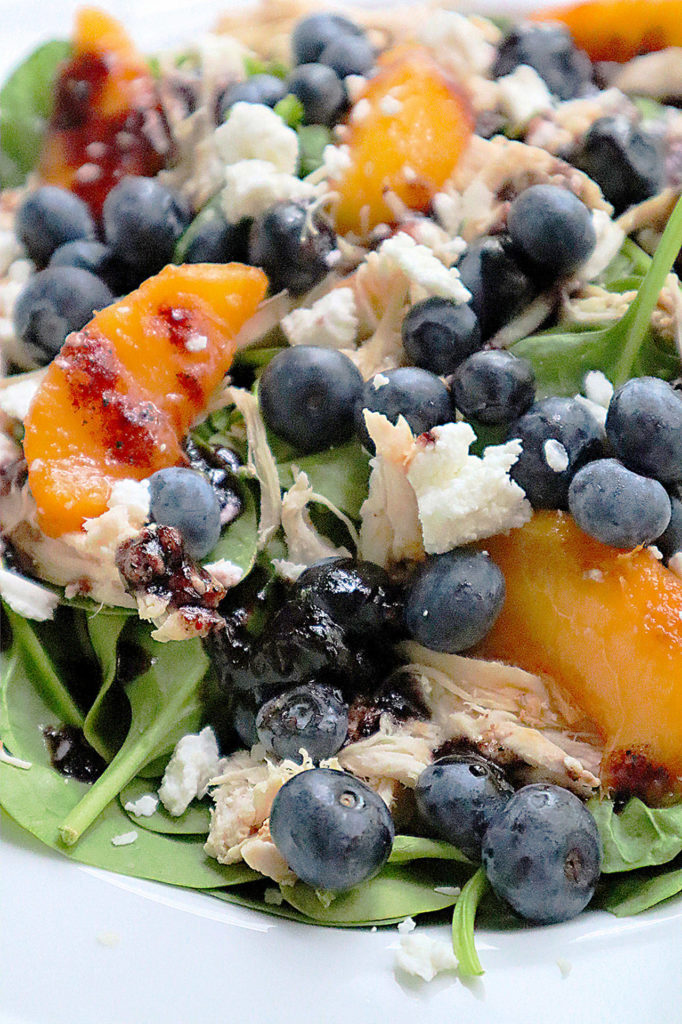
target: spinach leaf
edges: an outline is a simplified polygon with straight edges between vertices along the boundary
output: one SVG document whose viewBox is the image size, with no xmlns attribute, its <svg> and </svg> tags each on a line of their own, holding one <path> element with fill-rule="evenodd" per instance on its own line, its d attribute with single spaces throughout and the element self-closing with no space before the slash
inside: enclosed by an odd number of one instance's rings
<svg viewBox="0 0 682 1024">
<path fill-rule="evenodd" d="M 247 885 L 226 889 L 204 890 L 210 895 L 223 901 L 260 912 L 306 924 L 318 925 L 322 923 L 312 920 L 286 904 L 266 903 L 262 893 L 254 893 L 255 885 Z"/>
<path fill-rule="evenodd" d="M 667 350 L 657 341 L 650 327 L 650 319 L 659 295 L 682 244 L 682 200 L 679 200 L 669 219 L 655 255 L 647 271 L 635 299 L 621 320 L 606 328 L 566 332 L 561 329 L 523 339 L 511 347 L 514 354 L 527 358 L 532 364 L 536 373 L 538 396 L 552 394 L 571 395 L 581 391 L 585 375 L 590 370 L 601 369 L 616 388 L 635 375 L 648 374 L 670 379 L 679 371 L 679 356 Z"/>
<path fill-rule="evenodd" d="M 292 448 L 270 434 L 268 439 L 277 464 L 280 483 L 283 488 L 289 488 L 293 483 L 292 465 L 307 474 L 314 491 L 324 496 L 338 508 L 352 518 L 357 518 L 362 504 L 367 496 L 369 475 L 369 457 L 359 443 L 354 441 L 310 455 L 297 455 Z"/>
<path fill-rule="evenodd" d="M 188 249 L 198 235 L 205 227 L 209 223 L 215 220 L 226 220 L 222 211 L 222 204 L 221 195 L 217 194 L 197 214 L 177 241 L 172 260 L 173 264 L 182 264 L 185 260 Z"/>
<path fill-rule="evenodd" d="M 191 888 L 208 889 L 250 881 L 260 876 L 243 865 L 226 867 L 207 857 L 203 849 L 203 837 L 173 837 L 139 829 L 136 841 L 128 846 L 113 846 L 111 838 L 131 831 L 131 822 L 115 800 L 108 804 L 76 848 L 67 849 L 59 839 L 59 823 L 91 790 L 89 786 L 64 776 L 52 768 L 42 736 L 42 726 L 61 724 L 61 714 L 50 705 L 50 694 L 44 695 L 42 690 L 43 678 L 36 675 L 33 662 L 16 644 L 5 658 L 0 695 L 0 737 L 12 753 L 31 762 L 31 769 L 21 770 L 0 762 L 0 804 L 16 822 L 48 846 L 76 861 L 140 878 L 150 879 Z"/>
<path fill-rule="evenodd" d="M 21 63 L 5 83 L 0 92 L 0 188 L 16 187 L 21 184 L 28 173 L 36 167 L 39 159 L 47 121 L 51 113 L 54 99 L 54 82 L 59 65 L 68 58 L 71 52 L 71 44 L 64 41 L 52 41 L 42 45 Z"/>
<path fill-rule="evenodd" d="M 388 863 L 397 864 L 408 863 L 414 860 L 425 859 L 451 860 L 467 864 L 471 863 L 467 857 L 459 850 L 447 842 L 406 835 L 396 835 L 393 844 Z"/>
<path fill-rule="evenodd" d="M 150 817 L 136 816 L 131 811 L 125 811 L 133 823 L 150 831 L 178 835 L 207 835 L 210 827 L 210 814 L 208 804 L 194 801 L 185 813 L 176 817 L 171 815 L 160 803 L 156 811 Z M 138 777 L 125 786 L 119 795 L 119 801 L 124 810 L 126 803 L 135 801 L 145 794 L 154 793 L 158 790 L 161 780 L 158 778 L 151 780 Z"/>
<path fill-rule="evenodd" d="M 347 892 L 330 896 L 330 902 L 319 897 L 315 890 L 301 882 L 291 886 L 282 885 L 280 889 L 285 901 L 303 914 L 319 923 L 333 925 L 358 926 L 397 922 L 409 916 L 442 910 L 453 905 L 458 897 L 451 894 L 436 891 L 437 888 L 459 886 L 470 872 L 449 862 L 425 860 L 405 865 L 388 863 L 375 878 Z"/>
<path fill-rule="evenodd" d="M 474 939 L 474 928 L 477 909 L 489 886 L 488 880 L 483 867 L 480 867 L 464 886 L 455 906 L 452 923 L 452 933 L 453 949 L 458 960 L 460 975 L 469 977 L 484 974 L 476 949 Z"/>
<path fill-rule="evenodd" d="M 243 511 L 223 532 L 216 546 L 203 561 L 207 563 L 213 562 L 223 559 L 230 561 L 241 568 L 245 578 L 254 565 L 258 549 L 258 515 L 255 500 L 251 488 L 247 485 L 242 485 L 239 492 L 243 502 Z"/>
<path fill-rule="evenodd" d="M 83 717 L 58 673 L 52 661 L 40 640 L 32 623 L 20 617 L 6 605 L 3 605 L 11 626 L 13 639 L 13 651 L 18 652 L 38 683 L 46 704 L 54 714 L 58 716 L 59 723 L 82 727 Z"/>
<path fill-rule="evenodd" d="M 668 863 L 682 851 L 682 803 L 666 808 L 650 808 L 637 798 L 631 799 L 620 813 L 615 813 L 613 802 L 608 800 L 599 801 L 596 797 L 588 803 L 588 807 L 595 819 L 599 830 L 603 848 L 602 872 L 607 874 Z"/>
<path fill-rule="evenodd" d="M 87 619 L 87 627 L 91 643 L 101 668 L 102 682 L 96 697 L 87 714 L 83 726 L 83 732 L 87 741 L 106 761 L 110 761 L 123 742 L 128 719 L 125 696 L 111 688 L 116 678 L 118 646 L 119 638 L 129 618 L 126 614 L 104 616 L 94 615 Z"/>
<path fill-rule="evenodd" d="M 302 125 L 304 117 L 304 109 L 302 104 L 298 97 L 293 93 L 289 93 L 278 102 L 274 108 L 274 112 L 281 118 L 288 127 L 295 129 Z"/>
<path fill-rule="evenodd" d="M 332 135 L 329 129 L 320 125 L 306 125 L 298 128 L 299 152 L 299 176 L 304 177 L 318 169 L 323 164 L 323 155 L 325 147 L 332 143 Z"/>
<path fill-rule="evenodd" d="M 63 841 L 70 846 L 75 844 L 126 784 L 137 775 L 143 766 L 166 750 L 170 751 L 182 734 L 199 726 L 201 708 L 199 690 L 208 669 L 208 660 L 198 640 L 188 640 L 181 643 L 161 644 L 150 639 L 148 626 L 141 622 L 134 622 L 128 638 L 138 644 L 148 656 L 149 668 L 127 685 L 126 692 L 131 708 L 131 725 L 126 739 L 107 769 L 63 820 L 59 830 Z"/>
<path fill-rule="evenodd" d="M 682 869 L 677 868 L 673 870 L 630 874 L 613 881 L 602 891 L 598 905 L 619 917 L 634 915 L 649 909 L 682 892 Z"/>
</svg>

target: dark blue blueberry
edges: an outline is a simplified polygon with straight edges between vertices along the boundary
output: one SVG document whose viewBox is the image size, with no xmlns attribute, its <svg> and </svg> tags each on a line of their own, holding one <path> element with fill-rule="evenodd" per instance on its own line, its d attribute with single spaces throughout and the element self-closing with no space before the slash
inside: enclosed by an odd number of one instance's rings
<svg viewBox="0 0 682 1024">
<path fill-rule="evenodd" d="M 480 861 L 482 838 L 493 816 L 505 806 L 513 791 L 499 767 L 476 754 L 463 754 L 445 757 L 428 766 L 420 775 L 414 792 L 417 808 L 429 833 L 454 845 L 472 860 Z"/>
<path fill-rule="evenodd" d="M 220 506 L 216 495 L 208 479 L 200 472 L 182 467 L 172 467 L 157 471 L 149 478 L 150 494 L 150 512 L 152 519 L 158 523 L 176 528 L 181 534 L 186 551 L 193 558 L 199 559 L 205 557 L 216 545 L 220 536 Z"/>
<path fill-rule="evenodd" d="M 364 33 L 362 28 L 347 18 L 340 15 L 327 12 L 320 12 L 309 16 L 298 22 L 293 31 L 291 40 L 293 57 L 296 64 L 305 64 L 317 61 L 325 48 L 336 39 L 343 36 L 363 37 Z"/>
<path fill-rule="evenodd" d="M 187 245 L 182 254 L 182 263 L 215 263 L 246 262 L 248 258 L 248 239 L 251 221 L 243 220 L 237 224 L 228 224 L 218 209 L 205 210 L 188 229 Z"/>
<path fill-rule="evenodd" d="M 401 608 L 393 586 L 385 570 L 377 564 L 367 561 L 356 561 L 350 558 L 332 558 L 316 563 L 301 574 L 291 590 L 290 599 L 301 604 L 315 605 L 327 613 L 335 623 L 351 635 L 377 638 L 393 627 L 401 615 Z"/>
<path fill-rule="evenodd" d="M 545 25 L 524 23 L 514 27 L 501 43 L 492 71 L 493 77 L 498 78 L 510 73 L 522 64 L 532 66 L 545 82 L 552 93 L 562 100 L 571 99 L 583 93 L 590 83 L 592 72 L 590 60 L 583 52 L 576 49 L 567 28 L 556 24 Z"/>
<path fill-rule="evenodd" d="M 593 896 L 601 868 L 601 844 L 595 820 L 578 797 L 563 788 L 546 784 L 535 784 L 520 789 L 493 819 L 484 836 L 482 847 L 482 861 L 493 890 L 521 916 L 536 923 L 549 924 L 569 920 L 581 912 Z"/>
<path fill-rule="evenodd" d="M 231 107 L 238 102 L 245 102 L 255 104 L 260 104 L 273 108 L 283 99 L 287 91 L 286 87 L 282 79 L 270 74 L 263 73 L 254 75 L 244 81 L 231 84 L 224 91 L 218 102 L 218 117 L 220 124 L 224 121 Z"/>
<path fill-rule="evenodd" d="M 349 358 L 337 350 L 307 346 L 298 346 L 281 351 L 268 365 L 260 378 L 258 395 L 262 414 L 267 426 L 282 438 L 303 451 L 319 451 L 349 439 L 353 431 L 353 409 L 362 389 L 362 376 Z"/>
<path fill-rule="evenodd" d="M 182 198 L 155 179 L 142 177 L 126 176 L 109 193 L 103 205 L 103 222 L 106 241 L 117 256 L 147 276 L 155 274 L 172 260 L 176 243 L 190 222 L 190 211 Z"/>
<path fill-rule="evenodd" d="M 316 768 L 297 774 L 279 790 L 273 802 L 270 818 L 270 831 L 275 844 L 291 869 L 301 880 L 316 889 L 332 891 L 346 891 L 375 876 L 387 861 L 394 839 L 394 825 L 389 811 L 383 800 L 365 784 L 347 773 L 321 768 Z"/>
<path fill-rule="evenodd" d="M 232 708 L 232 725 L 240 741 L 245 747 L 250 748 L 259 742 L 256 726 L 256 718 L 257 710 L 253 702 L 249 699 L 247 694 L 236 699 Z"/>
<path fill-rule="evenodd" d="M 490 349 L 472 354 L 460 365 L 450 380 L 454 406 L 467 418 L 471 418 L 488 425 L 508 423 L 526 412 L 532 404 L 535 396 L 535 376 L 532 366 L 527 360 L 516 357 L 507 351 Z"/>
<path fill-rule="evenodd" d="M 402 329 L 402 339 L 405 350 L 414 364 L 439 375 L 451 374 L 466 357 L 479 349 L 481 344 L 480 329 L 476 315 L 470 306 L 465 304 L 457 305 L 446 298 L 432 297 L 414 305 L 403 320 Z"/>
<path fill-rule="evenodd" d="M 682 396 L 667 383 L 655 377 L 632 378 L 616 391 L 610 403 L 606 424 L 607 437 L 617 456 L 632 470 L 646 476 L 650 476 L 663 482 L 682 481 Z"/>
<path fill-rule="evenodd" d="M 505 600 L 505 581 L 502 573 L 486 552 L 462 548 L 429 558 L 418 570 L 407 590 L 405 604 L 405 622 L 410 635 L 425 648 L 453 654 L 471 648 L 486 636 L 500 613 Z"/>
<path fill-rule="evenodd" d="M 507 221 L 508 231 L 513 242 L 538 268 L 543 274 L 554 277 L 564 276 L 572 272 L 588 259 L 595 247 L 596 235 L 590 211 L 580 199 L 567 189 L 552 185 L 534 185 L 522 192 L 511 204 Z"/>
<path fill-rule="evenodd" d="M 374 445 L 367 431 L 364 418 L 364 410 L 381 413 L 395 424 L 401 415 L 405 418 L 416 436 L 436 426 L 451 421 L 454 416 L 447 387 L 436 375 L 424 369 L 409 367 L 400 367 L 372 377 L 364 385 L 356 406 L 355 414 L 356 430 L 362 442 L 370 451 L 374 452 Z"/>
<path fill-rule="evenodd" d="M 331 127 L 337 122 L 346 102 L 346 93 L 342 81 L 331 67 L 318 63 L 309 63 L 301 65 L 293 70 L 287 80 L 287 91 L 297 96 L 303 107 L 305 125 L 317 124 Z"/>
<path fill-rule="evenodd" d="M 598 183 L 607 200 L 614 206 L 616 213 L 620 213 L 630 206 L 643 201 L 659 192 L 663 186 L 664 172 L 663 157 L 654 139 L 640 126 L 634 125 L 626 116 L 603 117 L 594 122 L 570 160 Z"/>
<path fill-rule="evenodd" d="M 679 552 L 682 552 L 682 500 L 674 495 L 671 499 L 671 516 L 669 524 L 664 533 L 657 539 L 656 544 L 664 556 L 667 561 Z"/>
<path fill-rule="evenodd" d="M 329 258 L 336 245 L 336 236 L 326 220 L 318 214 L 311 215 L 305 204 L 283 201 L 274 205 L 253 222 L 249 242 L 249 264 L 263 268 L 268 277 L 271 290 L 276 292 L 286 288 L 295 296 L 303 294 L 320 281 L 329 272 Z"/>
<path fill-rule="evenodd" d="M 328 686 L 312 683 L 308 683 L 271 699 L 260 708 L 256 718 L 256 726 L 259 740 L 268 752 L 280 758 L 301 762 L 300 749 L 304 748 L 312 760 L 316 762 L 334 756 L 344 744 L 348 730 L 348 707 L 343 701 L 339 692 Z"/>
<path fill-rule="evenodd" d="M 602 428 L 594 416 L 577 400 L 560 397 L 551 397 L 538 402 L 509 427 L 508 438 L 519 438 L 523 446 L 518 461 L 512 466 L 510 474 L 523 490 L 534 508 L 567 509 L 569 483 L 578 469 L 587 462 L 603 456 L 603 437 Z"/>
<path fill-rule="evenodd" d="M 109 305 L 114 299 L 113 294 L 99 278 L 83 269 L 66 266 L 48 268 L 32 276 L 19 296 L 14 309 L 13 317 L 16 334 L 28 348 L 32 357 L 42 364 L 49 362 L 59 351 L 67 335 L 84 327 L 96 311 Z"/>
<path fill-rule="evenodd" d="M 341 34 L 327 45 L 319 56 L 319 63 L 331 67 L 341 79 L 351 75 L 366 75 L 374 65 L 374 49 L 364 35 Z"/>
<path fill-rule="evenodd" d="M 65 243 L 54 251 L 49 263 L 49 267 L 66 266 L 78 267 L 100 278 L 114 295 L 122 295 L 133 289 L 139 283 L 131 273 L 130 267 L 119 259 L 107 245 L 94 240 L 80 239 Z"/>
<path fill-rule="evenodd" d="M 28 255 L 39 267 L 45 267 L 55 249 L 67 242 L 78 239 L 95 239 L 95 227 L 87 205 L 72 192 L 47 184 L 28 194 L 18 209 L 15 222 L 15 232 L 25 247 Z"/>
<path fill-rule="evenodd" d="M 638 475 L 625 467 L 615 459 L 600 459 L 589 464 L 577 472 L 570 485 L 568 495 L 569 509 L 579 527 L 595 539 L 615 547 L 628 549 L 648 544 L 660 537 L 669 524 L 671 516 L 671 502 L 666 490 L 658 481 Z"/>
<path fill-rule="evenodd" d="M 525 308 L 537 295 L 537 287 L 521 264 L 519 255 L 514 249 L 508 236 L 483 237 L 471 245 L 458 264 L 462 282 L 472 295 L 471 305 L 478 319 L 483 341 L 487 340 Z"/>
</svg>

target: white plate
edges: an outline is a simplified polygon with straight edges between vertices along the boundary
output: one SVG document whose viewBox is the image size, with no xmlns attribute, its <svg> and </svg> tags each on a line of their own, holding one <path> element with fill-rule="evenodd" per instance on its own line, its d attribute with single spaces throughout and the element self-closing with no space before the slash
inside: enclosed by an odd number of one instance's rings
<svg viewBox="0 0 682 1024">
<path fill-rule="evenodd" d="M 453 975 L 442 975 L 429 985 L 393 972 L 396 928 L 368 931 L 313 928 L 227 905 L 207 896 L 123 877 L 74 864 L 48 850 L 3 815 L 0 848 L 0 1024 L 335 1024 L 440 1024 L 444 1022 L 518 1024 L 661 1024 L 681 1019 L 682 980 L 679 962 L 682 933 L 682 901 L 672 901 L 656 911 L 620 921 L 604 913 L 590 913 L 567 925 L 477 935 L 477 945 L 487 973 L 482 979 L 464 985 Z M 203 0 L 198 5 L 179 0 L 106 0 L 101 4 L 125 19 L 141 45 L 151 48 L 181 40 L 186 25 L 193 34 L 209 27 L 225 0 Z M 68 34 L 77 0 L 0 0 L 0 76 L 39 40 Z M 448 941 L 448 928 L 435 926 L 432 931 Z M 506 6 L 493 0 L 486 8 Z"/>
</svg>

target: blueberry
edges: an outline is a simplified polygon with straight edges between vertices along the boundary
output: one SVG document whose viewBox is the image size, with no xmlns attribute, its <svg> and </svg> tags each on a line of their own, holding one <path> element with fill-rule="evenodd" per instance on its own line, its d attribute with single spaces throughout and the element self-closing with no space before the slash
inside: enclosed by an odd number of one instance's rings
<svg viewBox="0 0 682 1024">
<path fill-rule="evenodd" d="M 256 727 L 256 720 L 257 710 L 252 700 L 246 695 L 240 695 L 234 702 L 232 709 L 232 725 L 239 739 L 245 747 L 250 748 L 259 742 L 258 733 Z"/>
<path fill-rule="evenodd" d="M 658 193 L 663 186 L 664 170 L 663 157 L 654 139 L 641 127 L 633 124 L 623 115 L 601 118 L 594 122 L 585 135 L 580 145 L 571 158 L 571 162 L 598 183 L 606 199 L 614 206 L 616 214 Z"/>
<path fill-rule="evenodd" d="M 246 262 L 248 258 L 248 238 L 250 227 L 250 221 L 244 219 L 237 224 L 229 224 L 217 209 L 204 210 L 190 226 L 187 233 L 187 244 L 182 253 L 182 262 L 187 263 L 215 263 Z"/>
<path fill-rule="evenodd" d="M 537 295 L 537 287 L 521 264 L 519 255 L 514 249 L 508 236 L 483 237 L 471 245 L 458 264 L 462 282 L 472 295 L 471 305 L 478 319 L 483 340 L 487 340 L 525 308 Z"/>
<path fill-rule="evenodd" d="M 319 63 L 331 67 L 341 79 L 351 75 L 366 75 L 374 65 L 374 49 L 364 35 L 341 34 L 328 44 L 319 56 Z"/>
<path fill-rule="evenodd" d="M 104 203 L 102 214 L 106 241 L 117 256 L 147 276 L 155 274 L 172 260 L 176 243 L 190 222 L 190 212 L 183 199 L 155 179 L 142 177 L 126 176 L 109 193 Z"/>
<path fill-rule="evenodd" d="M 157 471 L 149 478 L 151 518 L 158 523 L 176 528 L 181 534 L 185 548 L 190 556 L 197 559 L 205 557 L 217 544 L 220 534 L 220 504 L 210 483 L 200 472 L 182 467 L 172 467 Z"/>
<path fill-rule="evenodd" d="M 402 322 L 402 339 L 405 350 L 414 364 L 439 375 L 451 374 L 466 357 L 479 349 L 481 344 L 480 329 L 477 318 L 471 307 L 465 304 L 457 305 L 445 298 L 433 297 L 414 304 Z"/>
<path fill-rule="evenodd" d="M 655 377 L 632 378 L 616 391 L 609 406 L 606 424 L 607 437 L 617 456 L 631 469 L 643 475 L 653 477 L 663 482 L 682 481 L 682 396 L 667 383 Z"/>
<path fill-rule="evenodd" d="M 332 558 L 319 562 L 303 571 L 292 588 L 290 598 L 296 602 L 314 604 L 322 609 L 348 633 L 377 639 L 393 627 L 401 615 L 401 607 L 393 586 L 385 570 L 380 566 L 368 561 L 358 561 L 348 558 Z"/>
<path fill-rule="evenodd" d="M 329 258 L 336 245 L 336 236 L 326 221 L 318 214 L 311 214 L 306 205 L 285 201 L 281 201 L 272 206 L 262 215 L 254 220 L 249 238 L 249 263 L 254 266 L 262 267 L 267 275 L 273 293 L 286 288 L 295 296 L 303 294 L 320 281 L 329 272 Z"/>
<path fill-rule="evenodd" d="M 555 24 L 544 25 L 525 23 L 514 27 L 501 43 L 492 71 L 493 77 L 497 78 L 509 74 L 522 64 L 532 66 L 545 82 L 552 93 L 562 100 L 571 99 L 583 93 L 591 80 L 591 64 L 586 54 L 576 49 L 566 28 Z"/>
<path fill-rule="evenodd" d="M 263 105 L 273 108 L 283 99 L 287 91 L 286 87 L 282 79 L 270 74 L 264 73 L 254 75 L 242 82 L 233 83 L 225 89 L 218 102 L 218 119 L 220 123 L 224 122 L 231 107 L 238 102 L 244 102 Z"/>
<path fill-rule="evenodd" d="M 596 245 L 596 235 L 590 211 L 581 200 L 566 188 L 550 185 L 535 185 L 523 191 L 511 204 L 507 220 L 508 230 L 513 243 L 545 274 L 557 277 L 566 275 L 574 271 L 589 258 Z"/>
<path fill-rule="evenodd" d="M 576 795 L 555 785 L 536 784 L 520 789 L 493 819 L 485 834 L 482 846 L 482 859 L 490 884 L 497 895 L 508 902 L 522 917 L 537 923 L 548 924 L 569 920 L 581 912 L 593 896 L 601 869 L 601 844 L 595 820 Z"/>
<path fill-rule="evenodd" d="M 508 428 L 508 438 L 519 438 L 523 446 L 518 461 L 512 466 L 510 474 L 523 490 L 534 508 L 567 509 L 569 483 L 580 466 L 603 455 L 603 434 L 599 423 L 581 403 L 569 398 L 551 397 L 536 403 Z"/>
<path fill-rule="evenodd" d="M 301 880 L 316 889 L 332 891 L 346 891 L 375 876 L 387 861 L 394 837 L 393 821 L 384 801 L 365 784 L 347 773 L 316 767 L 293 776 L 278 792 L 273 803 L 270 818 L 270 831 L 275 844 L 291 869 Z"/>
<path fill-rule="evenodd" d="M 447 387 L 436 375 L 424 369 L 409 367 L 401 367 L 374 376 L 365 383 L 356 405 L 355 414 L 356 430 L 362 442 L 370 451 L 374 451 L 374 445 L 367 431 L 364 418 L 364 409 L 380 413 L 396 424 L 400 415 L 406 419 L 414 434 L 419 435 L 435 426 L 451 421 L 454 416 Z"/>
<path fill-rule="evenodd" d="M 671 496 L 671 516 L 669 524 L 664 533 L 657 539 L 656 544 L 664 556 L 667 561 L 679 552 L 682 552 L 682 501 L 679 497 Z"/>
<path fill-rule="evenodd" d="M 18 209 L 15 222 L 15 232 L 25 247 L 29 257 L 40 267 L 45 266 L 56 249 L 67 242 L 78 239 L 95 239 L 95 226 L 87 206 L 82 200 L 71 192 L 51 185 L 46 185 L 29 194 Z"/>
<path fill-rule="evenodd" d="M 267 426 L 281 437 L 299 449 L 309 452 L 319 451 L 349 439 L 353 431 L 353 410 L 362 388 L 362 376 L 349 358 L 337 350 L 308 346 L 299 346 L 281 351 L 267 366 L 260 379 L 258 395 L 262 414 Z"/>
<path fill-rule="evenodd" d="M 42 364 L 49 362 L 58 352 L 68 334 L 81 329 L 92 317 L 94 312 L 109 305 L 114 299 L 113 294 L 99 278 L 83 269 L 67 266 L 47 268 L 31 277 L 16 302 L 13 317 L 16 334 L 29 349 L 32 356 Z"/>
<path fill-rule="evenodd" d="M 668 494 L 659 482 L 639 475 L 627 469 L 615 459 L 600 459 L 589 464 L 577 472 L 571 483 L 568 496 L 569 510 L 582 530 L 603 543 L 620 548 L 631 548 L 651 543 L 663 533 L 669 524 L 671 516 L 671 503 Z"/>
<path fill-rule="evenodd" d="M 330 127 L 337 122 L 346 102 L 346 92 L 341 80 L 332 68 L 319 63 L 307 63 L 295 68 L 287 79 L 287 91 L 297 96 L 304 108 L 304 125 L 318 124 Z"/>
<path fill-rule="evenodd" d="M 340 15 L 327 12 L 320 12 L 305 18 L 298 22 L 293 31 L 291 39 L 293 56 L 296 64 L 304 64 L 317 61 L 325 48 L 336 39 L 343 36 L 364 37 L 363 29 L 347 18 Z"/>
<path fill-rule="evenodd" d="M 53 253 L 49 263 L 49 267 L 66 266 L 78 267 L 100 278 L 114 295 L 122 295 L 133 289 L 139 283 L 131 273 L 130 267 L 122 262 L 107 245 L 94 240 L 80 239 L 64 243 Z"/>
<path fill-rule="evenodd" d="M 414 791 L 417 808 L 422 819 L 431 834 L 454 845 L 472 860 L 480 860 L 482 838 L 493 816 L 505 806 L 513 791 L 500 768 L 477 754 L 461 754 L 442 758 L 422 771 Z"/>
<path fill-rule="evenodd" d="M 288 691 L 268 701 L 260 709 L 255 721 L 259 739 L 268 753 L 283 759 L 287 758 L 300 763 L 300 749 L 304 748 L 314 762 L 334 756 L 344 744 L 348 730 L 348 708 L 338 692 L 327 686 L 310 683 Z"/>
<path fill-rule="evenodd" d="M 407 590 L 405 605 L 405 623 L 413 639 L 428 649 L 449 653 L 455 653 L 472 647 L 485 637 L 501 612 L 505 597 L 505 582 L 501 571 L 485 552 L 462 548 L 429 558 L 418 570 Z"/>
<path fill-rule="evenodd" d="M 450 380 L 454 406 L 466 417 L 488 425 L 507 423 L 520 416 L 532 405 L 535 394 L 535 376 L 532 366 L 527 360 L 516 357 L 507 351 L 492 349 L 475 353 L 467 358 L 458 368 Z"/>
</svg>

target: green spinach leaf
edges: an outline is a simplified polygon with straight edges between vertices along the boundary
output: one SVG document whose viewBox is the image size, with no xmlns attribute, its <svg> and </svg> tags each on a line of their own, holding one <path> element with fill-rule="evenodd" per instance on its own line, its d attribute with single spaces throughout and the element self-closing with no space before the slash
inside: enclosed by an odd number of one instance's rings
<svg viewBox="0 0 682 1024">
<path fill-rule="evenodd" d="M 369 457 L 360 444 L 354 441 L 310 455 L 299 455 L 284 442 L 270 434 L 268 439 L 277 464 L 280 483 L 283 488 L 289 488 L 293 483 L 292 465 L 306 473 L 315 492 L 321 494 L 351 518 L 357 518 L 362 504 L 367 496 L 369 475 Z"/>
<path fill-rule="evenodd" d="M 588 807 L 595 819 L 599 830 L 603 848 L 602 872 L 606 874 L 627 871 L 667 863 L 682 852 L 682 803 L 666 808 L 650 808 L 637 798 L 630 799 L 620 814 L 615 812 L 613 802 L 608 800 L 599 801 L 595 798 L 589 802 Z"/>
<path fill-rule="evenodd" d="M 305 177 L 322 166 L 324 150 L 326 146 L 332 143 L 332 135 L 329 129 L 320 125 L 306 125 L 298 128 L 299 148 L 299 177 Z"/>
<path fill-rule="evenodd" d="M 619 917 L 631 916 L 645 911 L 682 892 L 682 869 L 678 869 L 653 872 L 639 872 L 613 879 L 600 895 L 599 905 Z"/>
<path fill-rule="evenodd" d="M 133 823 L 151 831 L 167 834 L 180 835 L 207 835 L 210 827 L 210 812 L 207 804 L 194 801 L 183 815 L 172 816 L 160 803 L 156 811 L 148 817 L 134 815 L 130 810 L 126 812 Z M 123 788 L 119 796 L 119 801 L 124 810 L 126 803 L 135 801 L 144 795 L 158 791 L 161 779 L 157 778 L 152 780 L 136 778 Z"/>
<path fill-rule="evenodd" d="M 455 906 L 452 923 L 452 933 L 453 949 L 459 963 L 459 971 L 462 976 L 477 976 L 484 973 L 475 947 L 474 934 L 475 919 L 478 907 L 489 886 L 488 880 L 483 867 L 480 867 L 464 886 Z"/>
<path fill-rule="evenodd" d="M 239 492 L 243 502 L 243 509 L 241 513 L 223 532 L 216 546 L 203 561 L 207 563 L 218 561 L 222 559 L 228 560 L 241 568 L 245 578 L 254 565 L 258 549 L 258 514 L 252 490 L 247 484 L 240 486 Z"/>
<path fill-rule="evenodd" d="M 396 835 L 393 844 L 388 863 L 397 864 L 408 863 L 415 860 L 424 859 L 434 859 L 448 861 L 456 861 L 466 864 L 471 863 L 467 857 L 459 850 L 447 842 L 420 837 L 405 835 Z"/>
<path fill-rule="evenodd" d="M 42 45 L 21 63 L 6 81 L 0 93 L 0 188 L 6 188 L 21 185 L 27 174 L 37 166 L 43 142 L 47 120 L 51 113 L 54 100 L 54 83 L 59 65 L 68 58 L 71 52 L 71 45 L 64 41 L 52 41 Z"/>
<path fill-rule="evenodd" d="M 102 682 L 96 697 L 85 718 L 83 732 L 86 739 L 95 750 L 108 762 L 112 759 L 124 740 L 128 716 L 125 695 L 111 688 L 116 678 L 118 656 L 118 641 L 129 617 L 123 613 L 118 615 L 92 616 L 87 619 L 87 627 L 91 643 L 101 668 Z"/>
<path fill-rule="evenodd" d="M 274 108 L 274 112 L 281 118 L 288 127 L 295 129 L 302 125 L 304 117 L 304 110 L 303 105 L 298 97 L 294 93 L 289 93 L 278 102 Z"/>
</svg>

